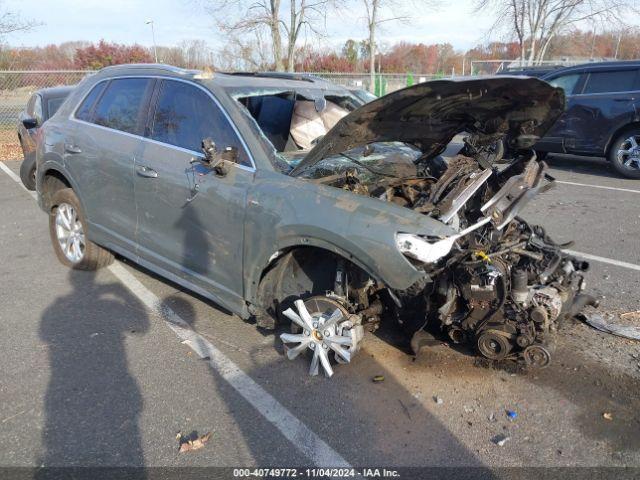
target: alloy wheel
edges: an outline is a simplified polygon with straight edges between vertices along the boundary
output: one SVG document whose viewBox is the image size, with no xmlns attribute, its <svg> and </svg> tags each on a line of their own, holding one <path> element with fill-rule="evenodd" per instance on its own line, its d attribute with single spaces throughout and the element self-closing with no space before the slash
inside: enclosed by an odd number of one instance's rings
<svg viewBox="0 0 640 480">
<path fill-rule="evenodd" d="M 617 152 L 617 158 L 620 164 L 630 169 L 640 170 L 640 135 L 632 135 L 622 142 Z"/>
<path fill-rule="evenodd" d="M 65 203 L 61 203 L 56 210 L 55 223 L 55 229 L 58 242 L 61 250 L 67 259 L 73 263 L 78 263 L 83 259 L 86 247 L 85 238 L 83 227 L 76 210 L 72 205 Z"/>
</svg>

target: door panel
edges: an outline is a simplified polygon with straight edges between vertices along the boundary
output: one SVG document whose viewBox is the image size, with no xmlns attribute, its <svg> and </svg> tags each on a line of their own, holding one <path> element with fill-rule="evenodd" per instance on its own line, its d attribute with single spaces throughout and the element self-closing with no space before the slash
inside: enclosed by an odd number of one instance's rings
<svg viewBox="0 0 640 480">
<path fill-rule="evenodd" d="M 227 176 L 218 176 L 197 160 L 203 156 L 196 151 L 203 138 L 211 137 L 218 147 L 235 146 L 241 152 L 239 158 L 249 158 L 239 138 L 213 99 L 197 87 L 187 83 L 166 80 L 159 93 L 156 110 L 149 134 L 157 140 L 148 140 L 143 156 L 136 156 L 134 183 L 138 220 L 137 238 L 139 255 L 143 259 L 208 292 L 227 308 L 237 312 L 243 308 L 242 258 L 245 209 L 247 192 L 253 180 L 253 169 L 230 164 Z"/>
<path fill-rule="evenodd" d="M 146 143 L 140 135 L 144 127 L 149 99 L 156 80 L 145 78 L 112 79 L 107 86 L 97 85 L 87 97 L 79 107 L 76 115 L 81 121 L 72 122 L 76 127 L 65 136 L 63 147 L 65 162 L 81 189 L 80 195 L 90 224 L 89 236 L 108 247 L 112 245 L 135 253 L 135 232 L 137 220 L 133 187 L 133 176 L 134 158 L 138 155 L 143 155 Z"/>
</svg>

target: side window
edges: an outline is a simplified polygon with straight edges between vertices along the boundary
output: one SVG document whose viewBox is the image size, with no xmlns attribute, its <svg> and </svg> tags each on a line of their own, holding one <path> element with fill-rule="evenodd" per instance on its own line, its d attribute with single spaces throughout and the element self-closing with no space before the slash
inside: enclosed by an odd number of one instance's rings
<svg viewBox="0 0 640 480">
<path fill-rule="evenodd" d="M 620 71 L 593 72 L 589 74 L 583 93 L 587 94 L 604 93 L 609 93 L 630 91 L 635 89 L 635 82 L 637 74 L 637 70 L 624 70 Z"/>
<path fill-rule="evenodd" d="M 137 134 L 141 133 L 139 128 L 144 115 L 144 107 L 145 100 L 152 84 L 152 79 L 134 78 L 132 79 L 117 79 L 110 82 L 101 98 L 98 100 L 93 117 L 93 123 L 125 132 Z"/>
<path fill-rule="evenodd" d="M 93 108 L 96 101 L 102 93 L 108 82 L 102 82 L 93 87 L 93 88 L 83 101 L 76 111 L 75 116 L 78 119 L 90 122 L 92 121 L 93 113 Z"/>
<path fill-rule="evenodd" d="M 550 84 L 556 87 L 559 87 L 563 89 L 566 95 L 570 95 L 574 93 L 575 88 L 581 75 L 580 73 L 576 73 L 557 77 L 549 81 Z"/>
<path fill-rule="evenodd" d="M 44 120 L 43 110 L 42 99 L 40 95 L 36 95 L 33 110 L 33 116 L 37 121 L 38 125 L 42 124 Z"/>
<path fill-rule="evenodd" d="M 224 114 L 209 95 L 197 87 L 181 82 L 165 80 L 159 94 L 150 137 L 155 140 L 190 150 L 200 152 L 202 140 L 208 137 L 212 138 L 218 148 L 222 149 L 229 146 L 235 146 L 238 150 L 238 163 L 247 166 L 251 166 L 249 158 L 238 137 Z"/>
</svg>

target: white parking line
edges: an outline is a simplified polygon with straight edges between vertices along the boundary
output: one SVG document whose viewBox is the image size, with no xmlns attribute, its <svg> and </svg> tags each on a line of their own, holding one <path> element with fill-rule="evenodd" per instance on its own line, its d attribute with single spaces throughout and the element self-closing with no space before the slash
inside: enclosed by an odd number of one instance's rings
<svg viewBox="0 0 640 480">
<path fill-rule="evenodd" d="M 584 259 L 608 264 L 616 266 L 630 269 L 640 271 L 640 265 L 638 265 L 627 262 L 611 259 L 608 258 L 571 250 L 563 250 L 567 253 Z"/>
<path fill-rule="evenodd" d="M 616 187 L 602 186 L 600 185 L 586 184 L 574 182 L 556 180 L 556 183 L 561 184 L 576 186 L 593 188 L 600 189 L 617 191 L 631 193 L 635 193 L 640 194 L 640 190 L 629 189 Z"/>
<path fill-rule="evenodd" d="M 160 315 L 168 326 L 196 353 L 202 358 L 209 358 L 209 365 L 261 414 L 279 430 L 299 451 L 310 459 L 316 466 L 333 466 L 351 468 L 349 463 L 252 379 L 219 350 L 201 335 L 192 330 L 182 318 L 167 306 L 119 263 L 114 263 L 108 268 L 122 283 L 152 311 Z"/>
<path fill-rule="evenodd" d="M 210 366 L 224 379 L 250 404 L 288 439 L 297 450 L 308 458 L 318 467 L 333 467 L 352 468 L 350 464 L 307 426 L 290 412 L 286 408 L 205 338 L 196 332 L 174 311 L 162 303 L 160 299 L 139 281 L 118 262 L 108 267 L 109 271 L 152 311 L 160 316 L 168 327 L 188 346 L 203 359 L 208 357 Z M 36 198 L 36 194 L 24 188 L 19 177 L 0 161 L 0 168 L 11 178 L 26 190 L 32 197 Z"/>
</svg>

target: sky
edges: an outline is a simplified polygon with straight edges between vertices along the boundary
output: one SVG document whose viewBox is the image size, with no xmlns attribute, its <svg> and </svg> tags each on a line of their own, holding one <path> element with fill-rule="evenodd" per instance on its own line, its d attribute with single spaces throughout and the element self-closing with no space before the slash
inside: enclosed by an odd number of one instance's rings
<svg viewBox="0 0 640 480">
<path fill-rule="evenodd" d="M 214 13 L 204 7 L 205 0 L 41 0 L 34 1 L 14 0 L 0 0 L 3 9 L 20 14 L 21 17 L 42 23 L 42 25 L 27 33 L 15 33 L 5 38 L 10 45 L 30 47 L 75 40 L 81 40 L 97 42 L 101 39 L 128 44 L 136 43 L 150 47 L 153 43 L 151 28 L 145 22 L 153 19 L 157 45 L 174 46 L 184 40 L 203 39 L 214 49 L 223 45 L 224 39 L 216 27 L 215 15 L 229 14 L 222 11 Z M 448 4 L 443 1 L 437 12 L 416 7 L 419 3 L 405 5 L 411 15 L 411 23 L 386 22 L 384 30 L 380 33 L 379 43 L 390 45 L 401 40 L 428 43 L 451 43 L 456 49 L 466 49 L 485 41 L 494 20 L 473 12 L 473 0 L 461 0 Z M 326 36 L 322 39 L 307 37 L 308 44 L 332 47 L 340 46 L 349 38 L 360 40 L 367 36 L 364 10 L 354 9 L 331 12 L 326 20 Z M 386 9 L 383 13 L 383 18 L 398 16 L 400 12 Z M 353 5 L 363 8 L 354 0 Z"/>
</svg>

